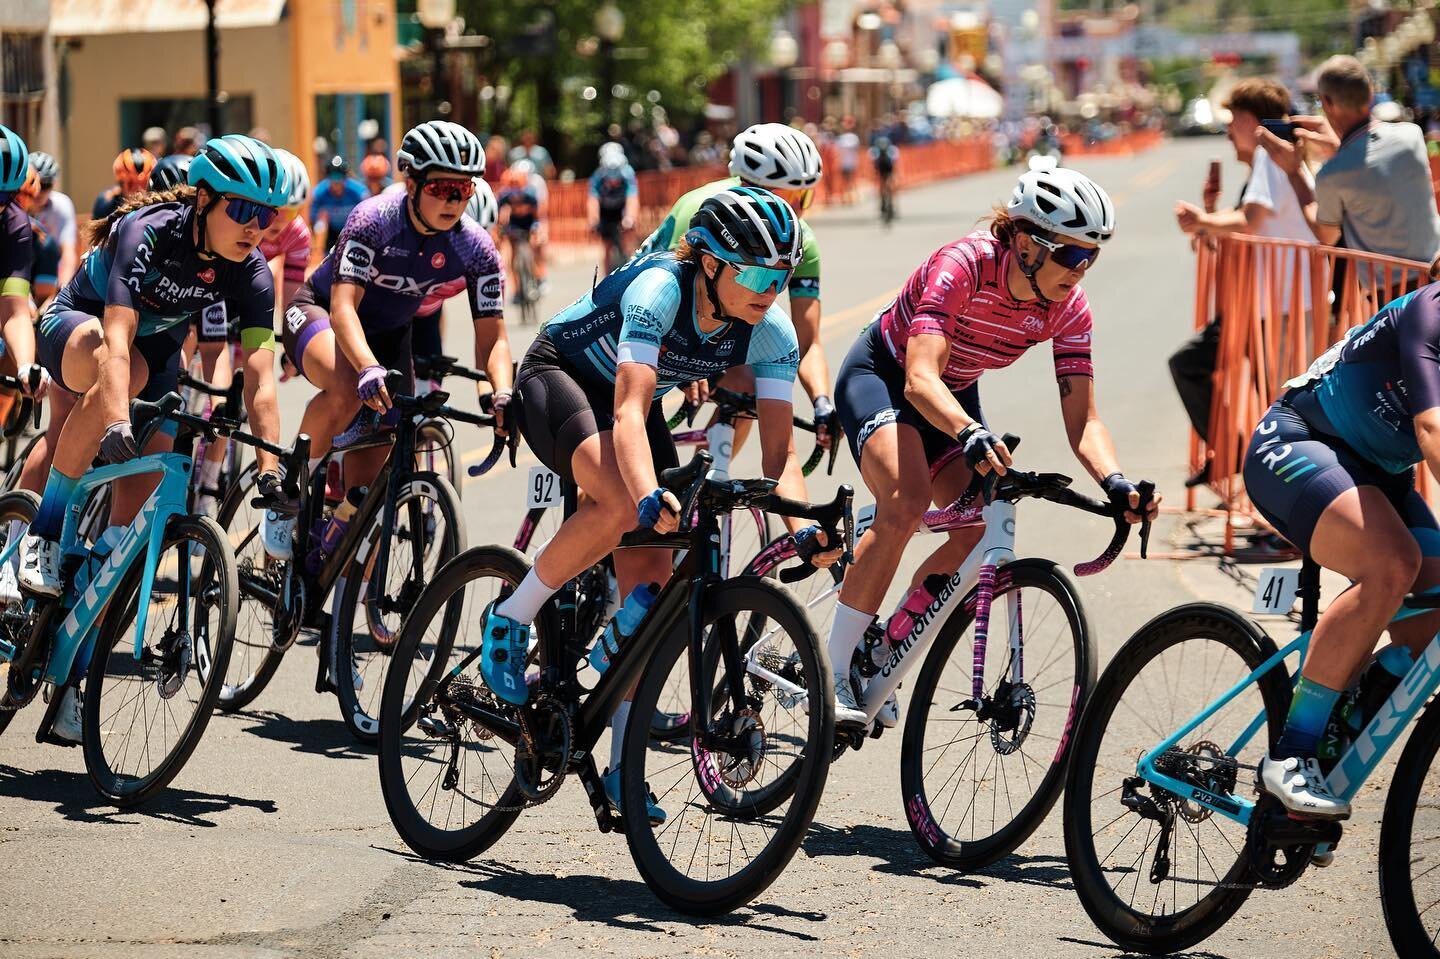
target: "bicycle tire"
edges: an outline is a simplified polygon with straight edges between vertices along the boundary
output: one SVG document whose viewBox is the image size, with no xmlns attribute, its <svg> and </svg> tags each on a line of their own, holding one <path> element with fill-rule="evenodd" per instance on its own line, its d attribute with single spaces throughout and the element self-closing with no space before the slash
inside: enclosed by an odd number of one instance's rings
<svg viewBox="0 0 1440 959">
<path fill-rule="evenodd" d="M 343 578 L 334 585 L 337 602 L 332 614 L 330 680 L 335 689 L 346 728 L 360 742 L 373 746 L 378 734 L 378 701 L 383 690 L 383 675 L 371 678 L 375 691 L 366 704 L 354 684 L 354 671 L 349 667 L 357 655 L 378 652 L 383 662 L 389 651 L 378 642 L 355 645 L 356 614 L 364 605 L 367 617 L 374 615 L 362 592 L 369 582 L 369 573 L 377 559 L 380 529 L 374 525 L 355 539 L 355 548 L 348 560 Z M 402 485 L 396 508 L 397 523 L 406 523 L 410 503 L 425 499 L 435 504 L 443 524 L 442 538 L 434 558 L 434 574 L 467 546 L 460 498 L 448 480 L 438 474 L 416 472 Z M 413 594 L 394 597 L 401 609 L 412 609 L 424 587 L 424 570 L 416 581 L 406 577 L 406 586 Z M 428 563 L 435 531 L 426 528 L 422 535 L 424 561 Z M 398 541 L 391 542 L 389 575 L 394 576 Z M 372 525 L 384 522 L 383 507 L 371 519 Z M 404 615 L 392 634 L 396 640 L 403 629 Z M 373 637 L 375 626 L 371 622 L 365 632 Z"/>
<path fill-rule="evenodd" d="M 12 491 L 18 489 L 22 470 L 26 461 L 36 445 L 45 434 L 37 433 L 30 437 L 9 467 L 5 473 L 3 489 L 0 489 L 0 493 Z"/>
<path fill-rule="evenodd" d="M 232 528 L 238 518 L 246 516 L 256 486 L 257 476 L 253 461 L 243 468 L 235 483 L 230 486 L 218 512 L 218 522 L 234 545 L 240 586 L 236 631 L 226 677 L 236 681 L 223 683 L 216 707 L 229 714 L 245 709 L 262 693 L 277 672 L 286 650 L 275 648 L 272 639 L 273 610 L 266 600 L 245 587 L 246 580 L 255 575 L 255 561 L 267 562 L 256 525 L 239 534 Z"/>
<path fill-rule="evenodd" d="M 413 694 L 406 695 L 413 671 L 394 667 L 387 671 L 379 714 L 378 756 L 382 795 L 392 823 L 403 842 L 416 854 L 427 859 L 454 862 L 468 861 L 497 842 L 519 816 L 524 801 L 511 778 L 498 793 L 497 800 L 480 819 L 459 829 L 438 828 L 417 808 L 403 764 L 404 736 L 437 687 L 440 675 L 452 654 L 456 631 L 442 624 L 431 665 Z M 493 577 L 514 588 L 528 572 L 531 565 L 518 552 L 503 546 L 480 546 L 465 551 L 446 564 L 422 594 L 406 623 L 392 659 L 399 664 L 413 661 L 436 617 L 449 617 L 454 596 L 482 577 Z M 482 773 L 493 785 L 495 778 Z"/>
<path fill-rule="evenodd" d="M 179 773 L 198 744 L 213 713 L 228 662 L 238 606 L 238 582 L 234 559 L 227 537 L 214 520 L 207 517 L 183 516 L 170 519 L 162 543 L 162 559 L 184 539 L 198 543 L 206 550 L 201 570 L 203 602 L 213 602 L 218 610 L 208 638 L 209 665 L 200 654 L 189 671 L 201 685 L 192 715 L 163 757 L 146 776 L 135 777 L 114 770 L 105 751 L 106 731 L 101 728 L 103 694 L 111 649 L 122 649 L 119 662 L 132 664 L 133 626 L 141 577 L 146 559 L 143 555 L 126 570 L 91 641 L 97 644 L 85 682 L 83 748 L 87 772 L 98 792 L 121 807 L 140 804 L 164 789 Z M 147 625 L 158 621 L 153 614 Z"/>
<path fill-rule="evenodd" d="M 26 490 L 12 490 L 0 494 L 0 550 L 8 543 L 8 523 L 12 520 L 20 521 L 28 526 L 38 511 L 39 497 L 33 492 Z M 27 699 L 38 691 L 48 651 L 37 651 L 37 658 L 32 667 L 32 684 L 25 694 Z M 14 668 L 15 659 L 21 659 L 28 646 L 22 648 L 17 641 L 16 656 L 7 666 L 6 674 L 0 675 L 0 694 L 5 693 L 12 681 L 7 669 Z M 18 711 L 0 706 L 0 736 Z M 33 636 L 23 637 L 27 644 L 33 640 Z M 6 702 L 6 696 L 0 695 L 0 703 Z M 15 558 L 18 563 L 18 552 Z"/>
<path fill-rule="evenodd" d="M 453 456 L 454 444 L 444 425 L 434 420 L 429 420 L 418 425 L 416 429 L 415 444 L 417 461 L 415 468 L 417 472 L 436 472 L 445 476 L 458 496 L 462 495 L 462 484 L 458 460 Z M 443 456 L 445 467 L 443 471 L 435 469 L 432 457 L 436 455 Z M 422 457 L 431 456 L 430 462 L 421 462 Z"/>
<path fill-rule="evenodd" d="M 1004 566 L 997 575 L 989 643 L 1009 647 L 1005 637 L 996 627 L 1004 596 L 1029 588 L 1050 596 L 1066 618 L 1072 650 L 1073 684 L 1064 723 L 1058 731 L 1058 743 L 1032 795 L 1004 825 L 979 838 L 962 838 L 944 831 L 946 813 L 936 816 L 926 787 L 928 761 L 933 772 L 949 748 L 937 756 L 925 745 L 930 713 L 945 668 L 975 620 L 973 597 L 947 620 L 917 677 L 904 728 L 900 766 L 902 804 L 916 842 L 935 862 L 961 870 L 977 870 L 1009 855 L 1034 833 L 1054 806 L 1063 789 L 1070 744 L 1065 735 L 1080 714 L 1094 685 L 1097 669 L 1087 620 L 1076 588 L 1055 563 L 1039 559 L 1024 559 Z M 1046 651 L 1040 673 L 1026 674 L 1026 679 L 1040 681 L 1049 663 L 1065 658 L 1062 639 L 1052 657 Z M 1024 754 L 1024 740 L 1014 754 L 1021 764 L 1040 765 L 1040 760 Z M 965 680 L 970 680 L 971 658 L 968 646 L 961 650 Z M 1006 782 L 1000 749 L 996 748 L 994 765 L 1000 782 Z M 970 755 L 997 739 L 986 737 L 982 735 Z M 975 817 L 979 785 L 968 806 Z M 990 675 L 990 692 L 1003 676 Z M 975 759 L 975 765 L 990 768 L 989 759 Z M 1026 617 L 1022 604 L 1022 619 L 1035 620 L 1033 607 Z M 964 777 L 956 776 L 956 792 Z"/>
<path fill-rule="evenodd" d="M 1257 668 L 1276 652 L 1274 642 L 1256 625 L 1230 608 L 1209 602 L 1179 606 L 1152 619 L 1127 641 L 1101 676 L 1075 732 L 1064 806 L 1064 834 L 1068 862 L 1075 889 L 1087 913 L 1100 931 L 1122 948 L 1153 954 L 1164 954 L 1187 949 L 1207 938 L 1232 918 L 1250 895 L 1250 864 L 1242 849 L 1232 866 L 1196 904 L 1157 917 L 1134 910 L 1110 887 L 1095 848 L 1095 833 L 1092 829 L 1092 792 L 1104 735 L 1126 689 L 1149 661 L 1189 638 L 1213 640 L 1240 657 L 1245 675 Z M 1257 685 L 1267 717 L 1270 746 L 1278 739 L 1289 706 L 1290 688 L 1284 663 L 1262 676 Z M 1132 867 L 1140 874 L 1146 870 L 1138 864 Z"/>
<path fill-rule="evenodd" d="M 732 911 L 759 896 L 780 874 L 798 849 L 812 821 L 828 775 L 834 732 L 834 702 L 832 693 L 812 701 L 806 717 L 805 745 L 794 773 L 789 797 L 791 805 L 777 824 L 762 833 L 768 837 L 752 860 L 737 872 L 719 880 L 699 879 L 678 870 L 663 853 L 659 836 L 645 816 L 622 816 L 630 853 L 646 883 L 666 905 L 691 915 L 717 915 Z M 778 624 L 793 639 L 805 676 L 828 693 L 831 689 L 829 664 L 821 644 L 799 606 L 782 586 L 754 577 L 744 577 L 722 581 L 706 591 L 704 621 L 707 626 L 753 611 Z M 674 664 L 689 653 L 689 625 L 675 630 L 660 644 L 639 683 L 631 711 L 650 716 Z M 625 809 L 645 809 L 649 786 L 645 778 L 645 752 L 653 741 L 648 727 L 638 723 L 628 726 L 622 748 L 622 804 Z M 753 807 L 744 793 L 717 778 L 706 784 L 690 748 L 691 788 L 700 787 L 704 807 L 726 809 L 722 814 L 730 828 L 746 817 L 753 821 L 766 813 Z M 687 801 L 686 812 L 668 821 L 675 830 L 698 806 Z M 708 751 L 703 761 L 716 768 Z"/>
<path fill-rule="evenodd" d="M 1440 699 L 1433 699 L 1422 712 L 1397 763 L 1382 816 L 1379 846 L 1379 871 L 1380 899 L 1388 933 L 1398 955 L 1410 959 L 1433 959 L 1440 956 L 1435 934 L 1426 931 L 1416 896 L 1411 870 L 1414 865 L 1428 872 L 1432 867 L 1423 864 L 1429 857 L 1416 854 L 1414 824 L 1427 774 L 1440 750 Z"/>
</svg>

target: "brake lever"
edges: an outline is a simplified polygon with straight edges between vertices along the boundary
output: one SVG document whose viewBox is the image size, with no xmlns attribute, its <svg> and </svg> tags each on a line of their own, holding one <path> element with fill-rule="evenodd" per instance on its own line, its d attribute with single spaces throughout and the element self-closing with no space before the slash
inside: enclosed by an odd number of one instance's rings
<svg viewBox="0 0 1440 959">
<path fill-rule="evenodd" d="M 1147 479 L 1137 483 L 1137 490 L 1141 496 L 1138 508 L 1142 517 L 1140 533 L 1140 554 L 1142 559 L 1148 559 L 1148 544 L 1152 526 L 1152 522 L 1148 514 L 1148 507 L 1153 501 L 1155 490 L 1155 484 Z"/>
</svg>

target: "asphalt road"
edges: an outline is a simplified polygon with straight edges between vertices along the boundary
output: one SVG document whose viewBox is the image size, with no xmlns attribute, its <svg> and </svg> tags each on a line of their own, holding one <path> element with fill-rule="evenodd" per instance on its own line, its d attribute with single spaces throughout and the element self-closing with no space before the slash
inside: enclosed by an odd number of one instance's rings
<svg viewBox="0 0 1440 959">
<path fill-rule="evenodd" d="M 902 813 L 898 781 L 899 729 L 837 764 L 803 851 L 758 902 L 720 921 L 700 923 L 663 908 L 640 882 L 621 836 L 598 834 L 578 785 L 526 816 L 488 854 L 461 868 L 416 861 L 396 838 L 381 801 L 374 757 L 345 734 L 333 697 L 313 694 L 311 651 L 299 646 L 249 713 L 215 718 L 193 758 L 169 790 L 145 808 L 118 812 L 96 800 L 78 752 L 33 744 L 38 708 L 20 714 L 0 743 L 0 954 L 7 957 L 472 956 L 549 955 L 864 955 L 1108 957 L 1121 954 L 1095 931 L 1077 903 L 1065 865 L 1058 808 L 1015 856 L 973 875 L 935 866 L 915 845 Z M 1223 139 L 1178 142 L 1134 158 L 1095 159 L 1076 164 L 1108 186 L 1117 203 L 1119 231 L 1085 284 L 1096 314 L 1095 354 L 1100 407 L 1131 476 L 1151 476 L 1178 503 L 1186 447 L 1184 418 L 1164 362 L 1192 325 L 1192 260 L 1170 212 L 1176 198 L 1198 199 L 1208 158 L 1229 153 Z M 902 194 L 899 221 L 887 232 L 870 206 L 822 212 L 813 222 L 825 252 L 825 341 L 833 370 L 870 316 L 930 251 L 967 230 L 1011 188 L 1016 171 L 998 171 Z M 1197 956 L 1390 955 L 1376 896 L 1375 853 L 1382 792 L 1365 791 L 1336 865 L 1281 892 L 1258 894 Z M 1197 598 L 1243 600 L 1225 578 L 1195 563 L 1125 561 L 1079 586 L 1105 663 L 1136 627 L 1167 607 Z M 984 380 L 985 409 L 993 425 L 1023 435 L 1025 465 L 1078 473 L 1063 436 L 1047 348 Z M 1019 550 L 1072 564 L 1100 552 L 1108 525 L 1033 503 L 1021 510 Z M 520 469 L 464 485 L 470 543 L 511 540 L 520 517 L 525 462 Z M 590 267 L 579 263 L 557 267 L 545 310 L 553 312 L 590 281 Z M 847 454 L 833 478 L 812 483 L 817 500 L 842 480 L 864 488 Z M 282 393 L 287 424 L 296 424 L 306 391 L 292 383 Z M 452 342 L 464 357 L 470 342 L 463 316 L 451 316 Z M 1226 195 L 1238 188 L 1242 171 L 1231 162 L 1226 168 Z M 517 357 L 531 331 L 516 330 Z M 1158 541 L 1178 525 L 1168 518 Z"/>
</svg>

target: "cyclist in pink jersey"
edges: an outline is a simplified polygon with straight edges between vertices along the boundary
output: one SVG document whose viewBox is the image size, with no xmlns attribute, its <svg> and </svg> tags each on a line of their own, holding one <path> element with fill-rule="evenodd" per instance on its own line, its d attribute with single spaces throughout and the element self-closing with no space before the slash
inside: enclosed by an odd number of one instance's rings
<svg viewBox="0 0 1440 959">
<path fill-rule="evenodd" d="M 1076 457 L 1114 502 L 1126 505 L 1130 522 L 1139 522 L 1140 495 L 1121 471 L 1110 435 L 1095 409 L 1090 351 L 1091 313 L 1079 283 L 1114 230 L 1114 206 L 1099 185 L 1047 158 L 1037 158 L 1020 180 L 1006 208 L 996 208 L 988 231 L 977 232 L 941 247 L 912 275 L 896 298 L 860 336 L 837 376 L 837 413 L 866 485 L 877 498 L 874 525 L 857 543 L 855 566 L 845 577 L 828 644 L 836 684 L 837 724 L 864 722 L 849 664 L 893 580 L 902 553 L 927 507 L 950 505 L 968 488 L 974 474 L 1005 473 L 1011 454 L 986 424 L 979 401 L 978 380 L 985 371 L 1007 367 L 1035 344 L 1051 341 L 1065 427 Z M 976 527 L 954 531 L 915 573 L 912 590 L 930 573 L 956 571 L 984 533 Z M 892 701 L 879 713 L 879 723 L 894 726 L 899 712 Z"/>
</svg>

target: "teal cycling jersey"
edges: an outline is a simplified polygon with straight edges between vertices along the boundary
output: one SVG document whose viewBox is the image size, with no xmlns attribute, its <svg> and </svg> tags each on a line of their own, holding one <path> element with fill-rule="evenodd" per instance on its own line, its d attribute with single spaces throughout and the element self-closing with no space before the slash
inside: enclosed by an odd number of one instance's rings
<svg viewBox="0 0 1440 959">
<path fill-rule="evenodd" d="M 790 401 L 799 361 L 797 338 L 788 316 L 774 304 L 755 327 L 736 320 L 708 333 L 699 328 L 693 287 L 700 267 L 677 261 L 670 252 L 642 256 L 609 275 L 598 286 L 552 318 L 544 327 L 544 335 L 582 376 L 613 385 L 620 363 L 637 362 L 657 369 L 656 398 L 679 385 L 705 379 L 736 366 L 749 365 L 755 370 L 757 398 Z"/>
<path fill-rule="evenodd" d="M 1288 385 L 1311 385 L 1322 412 L 1337 436 L 1363 457 L 1390 473 L 1401 473 L 1424 458 L 1415 435 L 1414 415 L 1440 405 L 1440 284 L 1432 284 L 1389 302 L 1366 323 L 1352 330 L 1311 365 L 1310 371 Z"/>
</svg>

